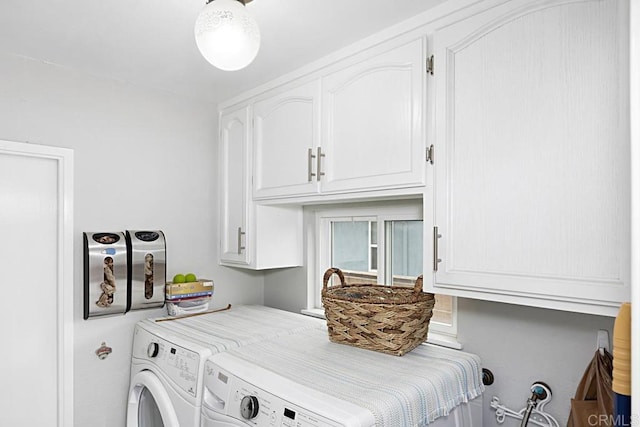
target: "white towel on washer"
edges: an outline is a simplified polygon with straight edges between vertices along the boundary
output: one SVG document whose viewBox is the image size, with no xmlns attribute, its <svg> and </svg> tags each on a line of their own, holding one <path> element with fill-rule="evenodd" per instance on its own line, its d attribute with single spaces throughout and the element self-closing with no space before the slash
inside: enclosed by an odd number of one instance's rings
<svg viewBox="0 0 640 427">
<path fill-rule="evenodd" d="M 330 342 L 326 330 L 313 329 L 231 350 L 232 354 L 296 382 L 368 409 L 376 418 L 376 425 L 394 427 L 425 426 L 439 417 L 446 415 L 457 406 L 478 396 L 484 391 L 480 359 L 477 355 L 432 345 L 422 345 L 401 357 L 376 352 Z"/>
<path fill-rule="evenodd" d="M 196 316 L 183 318 L 173 318 L 169 321 L 156 322 L 152 319 L 144 320 L 140 323 L 149 324 L 153 328 L 188 339 L 210 349 L 214 354 L 264 340 L 311 329 L 326 328 L 325 321 L 316 318 L 258 305 L 247 305 L 245 306 L 232 306 L 229 310 L 204 314 Z"/>
</svg>

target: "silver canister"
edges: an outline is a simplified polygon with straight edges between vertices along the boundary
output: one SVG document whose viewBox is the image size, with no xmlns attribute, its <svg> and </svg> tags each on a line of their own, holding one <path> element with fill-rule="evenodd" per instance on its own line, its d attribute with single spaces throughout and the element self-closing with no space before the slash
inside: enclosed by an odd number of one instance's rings
<svg viewBox="0 0 640 427">
<path fill-rule="evenodd" d="M 126 230 L 126 237 L 130 267 L 129 280 L 129 287 L 130 297 L 128 310 L 135 310 L 149 308 L 160 307 L 164 305 L 165 297 L 166 273 L 166 250 L 165 237 L 162 231 L 134 230 Z"/>
<path fill-rule="evenodd" d="M 122 232 L 84 232 L 83 236 L 84 244 L 84 319 L 91 317 L 126 313 L 128 301 L 128 266 L 126 238 Z"/>
</svg>

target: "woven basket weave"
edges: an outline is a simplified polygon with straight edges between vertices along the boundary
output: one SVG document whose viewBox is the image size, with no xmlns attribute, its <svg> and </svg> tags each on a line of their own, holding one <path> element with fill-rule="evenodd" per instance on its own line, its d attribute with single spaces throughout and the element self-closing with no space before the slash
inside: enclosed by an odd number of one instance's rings
<svg viewBox="0 0 640 427">
<path fill-rule="evenodd" d="M 413 288 L 372 284 L 347 285 L 342 270 L 330 267 L 325 273 L 323 279 L 322 299 L 328 328 L 329 338 L 332 342 L 346 344 L 365 349 L 401 356 L 410 351 L 426 340 L 435 300 L 434 294 L 422 292 L 422 276 L 418 277 Z M 337 274 L 341 282 L 339 286 L 327 287 L 329 280 L 333 274 Z"/>
</svg>

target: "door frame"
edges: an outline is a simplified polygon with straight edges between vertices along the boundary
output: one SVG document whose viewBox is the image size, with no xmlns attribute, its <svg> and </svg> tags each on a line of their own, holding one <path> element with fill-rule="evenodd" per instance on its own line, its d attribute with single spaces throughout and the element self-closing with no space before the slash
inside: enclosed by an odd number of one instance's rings
<svg viewBox="0 0 640 427">
<path fill-rule="evenodd" d="M 66 148 L 54 147 L 29 143 L 0 140 L 0 155 L 10 155 L 52 160 L 56 162 L 57 168 L 57 200 L 58 204 L 57 227 L 57 255 L 56 300 L 57 348 L 55 352 L 58 382 L 57 423 L 58 427 L 73 427 L 73 409 L 74 397 L 73 393 L 74 345 L 73 266 L 73 162 L 73 150 Z"/>
</svg>

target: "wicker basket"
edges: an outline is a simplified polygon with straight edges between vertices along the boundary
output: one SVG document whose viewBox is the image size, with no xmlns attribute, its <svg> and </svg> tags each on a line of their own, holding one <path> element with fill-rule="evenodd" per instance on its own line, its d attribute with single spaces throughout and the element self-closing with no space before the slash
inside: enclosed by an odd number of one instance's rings
<svg viewBox="0 0 640 427">
<path fill-rule="evenodd" d="M 413 288 L 369 284 L 347 285 L 341 269 L 331 268 L 326 271 L 323 280 L 322 298 L 328 328 L 329 338 L 332 342 L 346 344 L 362 348 L 400 356 L 410 351 L 426 340 L 435 300 L 434 294 L 422 292 L 422 276 L 418 277 Z M 337 274 L 341 282 L 339 286 L 326 287 L 332 274 Z"/>
</svg>

